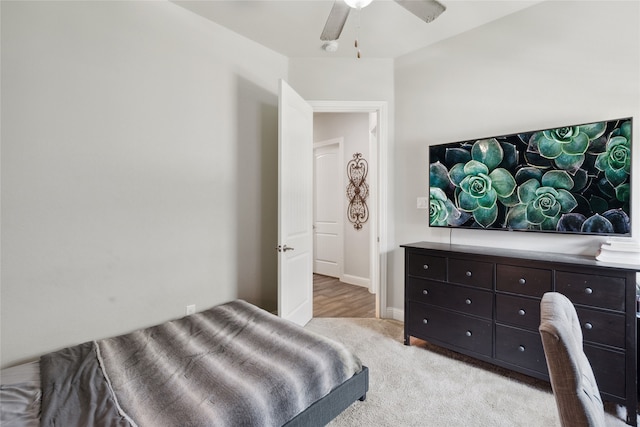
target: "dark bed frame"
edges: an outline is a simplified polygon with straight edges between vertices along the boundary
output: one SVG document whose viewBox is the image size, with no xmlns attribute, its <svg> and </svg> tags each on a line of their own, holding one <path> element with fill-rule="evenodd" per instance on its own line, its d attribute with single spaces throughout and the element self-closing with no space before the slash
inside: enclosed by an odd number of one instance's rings
<svg viewBox="0 0 640 427">
<path fill-rule="evenodd" d="M 302 412 L 285 424 L 286 427 L 307 427 L 324 426 L 336 417 L 357 400 L 364 401 L 368 390 L 369 382 L 369 375 L 367 366 L 363 366 L 361 371 L 337 387 L 324 397 L 315 402 Z"/>
</svg>

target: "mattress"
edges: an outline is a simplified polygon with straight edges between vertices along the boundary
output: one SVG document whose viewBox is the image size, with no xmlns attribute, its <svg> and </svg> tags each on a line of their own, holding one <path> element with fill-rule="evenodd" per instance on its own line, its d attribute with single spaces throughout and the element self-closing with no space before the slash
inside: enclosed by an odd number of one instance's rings
<svg viewBox="0 0 640 427">
<path fill-rule="evenodd" d="M 353 354 L 340 344 L 310 332 L 241 300 L 236 300 L 187 317 L 113 338 L 85 343 L 45 355 L 38 361 L 2 370 L 0 380 L 0 422 L 3 426 L 72 425 L 172 426 L 179 425 L 259 426 L 296 425 L 314 425 L 313 418 L 322 413 L 323 424 L 359 398 L 363 400 L 368 387 L 368 371 Z M 332 411 L 322 410 L 325 401 Z M 306 419 L 304 424 L 295 422 Z"/>
</svg>

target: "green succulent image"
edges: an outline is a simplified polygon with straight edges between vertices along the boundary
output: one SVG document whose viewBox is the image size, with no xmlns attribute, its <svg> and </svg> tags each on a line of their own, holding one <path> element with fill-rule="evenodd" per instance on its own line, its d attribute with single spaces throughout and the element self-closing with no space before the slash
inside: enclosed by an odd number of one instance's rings
<svg viewBox="0 0 640 427">
<path fill-rule="evenodd" d="M 613 131 L 605 147 L 606 151 L 598 155 L 594 166 L 599 170 L 604 172 L 606 180 L 615 189 L 619 200 L 629 202 L 630 187 L 628 183 L 631 169 L 631 121 L 626 121 L 618 128 Z"/>
<path fill-rule="evenodd" d="M 445 192 L 454 187 L 449 177 L 447 168 L 441 162 L 436 162 L 430 165 L 430 175 L 429 179 L 430 183 L 429 214 L 429 223 L 433 226 L 456 226 L 464 223 L 469 219 L 470 214 L 460 211 L 452 201 L 450 200 Z"/>
<path fill-rule="evenodd" d="M 625 118 L 570 126 L 429 146 L 429 225 L 439 227 L 456 227 L 504 230 L 532 230 L 605 235 L 631 235 L 630 201 L 631 197 L 631 175 L 632 119 Z"/>
<path fill-rule="evenodd" d="M 431 225 L 441 226 L 450 225 L 453 219 L 460 216 L 460 212 L 455 206 L 447 197 L 443 190 L 437 187 L 430 187 L 429 212 L 429 220 Z"/>
<path fill-rule="evenodd" d="M 559 169 L 568 171 L 572 173 L 578 170 L 582 165 L 585 159 L 585 154 L 589 148 L 591 141 L 596 139 L 602 136 L 606 130 L 606 122 L 599 122 L 586 125 L 564 127 L 535 132 L 529 141 L 529 151 L 537 152 L 544 158 L 553 160 L 555 166 Z"/>
<path fill-rule="evenodd" d="M 579 204 L 570 191 L 574 186 L 573 178 L 564 170 L 552 170 L 543 174 L 540 180 L 533 178 L 529 179 L 518 187 L 517 193 L 520 203 L 509 210 L 506 221 L 506 227 L 516 229 L 530 229 L 555 230 L 562 215 L 571 212 Z"/>
<path fill-rule="evenodd" d="M 498 217 L 498 200 L 507 205 L 512 203 L 512 196 L 516 188 L 516 181 L 509 171 L 503 168 L 496 167 L 502 163 L 504 154 L 501 146 L 496 139 L 476 140 L 471 149 L 471 160 L 465 163 L 459 163 L 453 166 L 449 172 L 450 181 L 456 186 L 457 204 L 460 210 L 471 213 L 478 224 L 485 228 L 495 223 Z"/>
</svg>

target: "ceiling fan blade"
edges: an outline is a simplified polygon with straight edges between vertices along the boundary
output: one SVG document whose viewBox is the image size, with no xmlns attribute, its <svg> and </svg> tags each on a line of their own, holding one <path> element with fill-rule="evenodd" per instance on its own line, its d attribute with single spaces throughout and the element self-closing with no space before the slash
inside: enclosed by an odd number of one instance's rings
<svg viewBox="0 0 640 427">
<path fill-rule="evenodd" d="M 342 0 L 336 0 L 334 3 L 326 22 L 320 38 L 324 41 L 330 41 L 337 40 L 340 36 L 348 16 L 351 8 Z"/>
<path fill-rule="evenodd" d="M 422 20 L 428 23 L 436 19 L 440 14 L 446 10 L 446 6 L 435 0 L 394 0 L 407 10 Z"/>
</svg>

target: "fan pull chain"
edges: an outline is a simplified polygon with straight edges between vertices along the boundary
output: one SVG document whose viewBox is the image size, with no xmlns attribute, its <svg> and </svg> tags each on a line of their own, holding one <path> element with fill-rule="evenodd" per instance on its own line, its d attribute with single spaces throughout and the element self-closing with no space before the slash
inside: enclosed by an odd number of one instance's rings
<svg viewBox="0 0 640 427">
<path fill-rule="evenodd" d="M 354 44 L 355 49 L 356 48 L 356 56 L 359 60 L 361 57 L 361 53 L 359 47 L 359 41 L 358 43 L 360 28 L 360 17 L 361 7 L 358 7 L 356 11 L 357 17 L 356 34 L 356 38 Z"/>
</svg>

